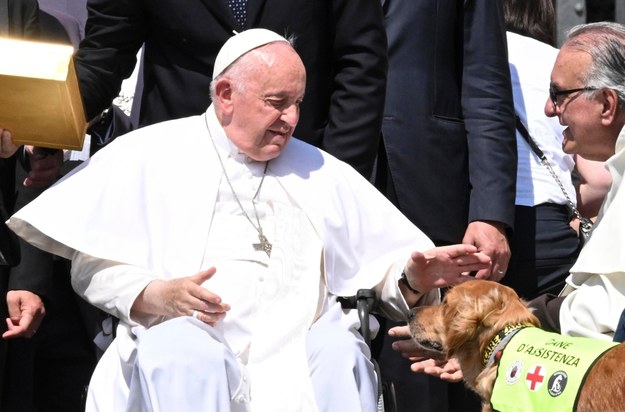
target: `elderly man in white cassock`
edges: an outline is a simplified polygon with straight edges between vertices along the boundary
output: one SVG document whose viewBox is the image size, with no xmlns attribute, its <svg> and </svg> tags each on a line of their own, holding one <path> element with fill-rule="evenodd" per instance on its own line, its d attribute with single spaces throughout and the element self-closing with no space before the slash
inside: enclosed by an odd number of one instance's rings
<svg viewBox="0 0 625 412">
<path fill-rule="evenodd" d="M 217 56 L 211 89 L 213 103 L 204 114 L 142 128 L 116 140 L 81 168 L 50 189 L 10 219 L 10 227 L 34 245 L 72 260 L 72 285 L 87 301 L 120 319 L 116 337 L 99 362 L 89 386 L 88 411 L 376 411 L 377 386 L 368 348 L 359 334 L 357 314 L 341 308 L 336 296 L 354 295 L 359 288 L 373 288 L 381 300 L 381 311 L 392 319 L 405 319 L 410 307 L 439 300 L 438 288 L 469 279 L 468 273 L 490 266 L 489 258 L 468 244 L 438 248 L 352 168 L 322 151 L 290 136 L 297 124 L 306 78 L 304 65 L 288 40 L 270 31 L 254 28 L 231 37 Z"/>
</svg>

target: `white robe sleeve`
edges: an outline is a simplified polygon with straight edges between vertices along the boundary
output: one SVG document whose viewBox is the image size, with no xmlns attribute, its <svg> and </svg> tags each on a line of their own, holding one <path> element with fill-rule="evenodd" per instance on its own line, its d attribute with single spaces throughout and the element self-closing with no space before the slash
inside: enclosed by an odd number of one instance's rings
<svg viewBox="0 0 625 412">
<path fill-rule="evenodd" d="M 612 185 L 605 199 L 588 243 L 583 247 L 567 281 L 575 290 L 564 299 L 560 312 L 561 333 L 576 336 L 584 336 L 606 340 L 611 340 L 617 327 L 620 316 L 625 306 L 625 254 L 623 250 L 625 243 L 625 220 L 623 212 L 625 208 L 625 186 L 622 181 L 625 171 L 625 126 L 616 143 L 616 154 L 606 161 L 606 166 L 612 177 Z"/>
<path fill-rule="evenodd" d="M 625 273 L 621 272 L 606 274 L 586 274 L 584 282 L 579 282 L 579 286 L 564 299 L 560 311 L 561 334 L 573 336 L 580 336 L 604 340 L 611 340 L 617 327 L 620 316 L 625 306 Z M 573 274 L 573 281 L 578 276 L 583 274 Z"/>
<path fill-rule="evenodd" d="M 140 324 L 147 326 L 162 321 L 162 316 L 157 316 L 131 319 L 130 312 L 137 297 L 151 281 L 157 279 L 156 275 L 145 269 L 108 260 L 99 259 L 77 251 L 72 260 L 71 279 L 74 290 L 91 304 L 104 311 L 116 317 L 130 326 L 136 326 Z"/>
<path fill-rule="evenodd" d="M 408 312 L 411 308 L 406 301 L 398 285 L 405 262 L 401 262 L 392 266 L 384 278 L 374 289 L 379 299 L 378 313 L 394 321 L 406 321 Z M 417 306 L 426 305 L 431 305 L 440 303 L 440 289 L 434 289 L 418 296 Z"/>
</svg>

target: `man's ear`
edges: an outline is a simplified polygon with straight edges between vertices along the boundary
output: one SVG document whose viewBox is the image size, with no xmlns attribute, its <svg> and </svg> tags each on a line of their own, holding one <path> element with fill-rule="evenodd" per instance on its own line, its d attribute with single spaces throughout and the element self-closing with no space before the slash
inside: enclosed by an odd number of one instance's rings
<svg viewBox="0 0 625 412">
<path fill-rule="evenodd" d="M 215 97 L 219 102 L 221 108 L 224 113 L 230 114 L 232 109 L 232 84 L 230 80 L 226 78 L 220 78 L 215 84 Z"/>
<path fill-rule="evenodd" d="M 617 92 L 613 89 L 609 88 L 605 88 L 601 90 L 601 96 L 603 104 L 601 114 L 601 119 L 603 124 L 607 126 L 612 124 L 615 120 L 618 112 L 619 100 Z"/>
</svg>

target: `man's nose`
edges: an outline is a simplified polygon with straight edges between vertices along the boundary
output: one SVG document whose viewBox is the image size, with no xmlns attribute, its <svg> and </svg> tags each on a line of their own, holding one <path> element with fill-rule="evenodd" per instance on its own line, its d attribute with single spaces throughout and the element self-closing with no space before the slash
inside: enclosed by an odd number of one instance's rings
<svg viewBox="0 0 625 412">
<path fill-rule="evenodd" d="M 550 97 L 547 97 L 544 108 L 544 112 L 547 117 L 553 117 L 557 115 L 557 107 L 553 102 Z"/>
<path fill-rule="evenodd" d="M 293 104 L 292 104 L 284 110 L 283 109 L 282 115 L 282 119 L 287 123 L 292 126 L 294 126 L 297 124 L 299 117 L 300 110 L 299 108 L 299 104 L 295 103 Z"/>
</svg>

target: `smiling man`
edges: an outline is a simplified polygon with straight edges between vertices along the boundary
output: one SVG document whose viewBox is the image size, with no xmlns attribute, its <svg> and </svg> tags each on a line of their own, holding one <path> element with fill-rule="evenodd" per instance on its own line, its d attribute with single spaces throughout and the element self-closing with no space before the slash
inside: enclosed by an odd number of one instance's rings
<svg viewBox="0 0 625 412">
<path fill-rule="evenodd" d="M 383 315 L 405 321 L 410 306 L 438 301 L 438 288 L 469 279 L 468 272 L 489 268 L 491 260 L 471 245 L 455 245 L 438 248 L 353 168 L 311 145 L 293 137 L 307 77 L 301 60 L 288 40 L 266 29 L 250 29 L 231 38 L 217 55 L 211 88 L 213 103 L 204 114 L 148 126 L 119 138 L 90 159 L 87 165 L 52 188 L 10 220 L 10 227 L 36 246 L 72 259 L 72 285 L 86 300 L 120 319 L 116 338 L 102 358 L 90 383 L 87 411 L 190 410 L 221 411 L 377 411 L 377 384 L 367 345 L 357 331 L 359 324 L 356 312 L 342 309 L 336 297 L 355 295 L 360 288 L 373 288 L 379 297 Z M 185 156 L 171 156 L 173 150 Z"/>
<path fill-rule="evenodd" d="M 564 334 L 611 340 L 617 328 L 621 312 L 625 309 L 625 254 L 621 253 L 625 245 L 625 221 L 622 214 L 625 209 L 625 189 L 622 183 L 625 167 L 625 26 L 615 23 L 602 22 L 578 26 L 571 30 L 560 50 L 551 75 L 550 98 L 545 105 L 545 115 L 552 117 L 557 116 L 561 124 L 565 126 L 563 148 L 565 152 L 578 154 L 589 160 L 605 161 L 614 181 L 603 203 L 589 242 L 583 248 L 567 280 L 573 291 L 565 297 L 559 311 L 552 310 L 551 322 L 547 319 L 541 319 L 543 324 Z"/>
</svg>

